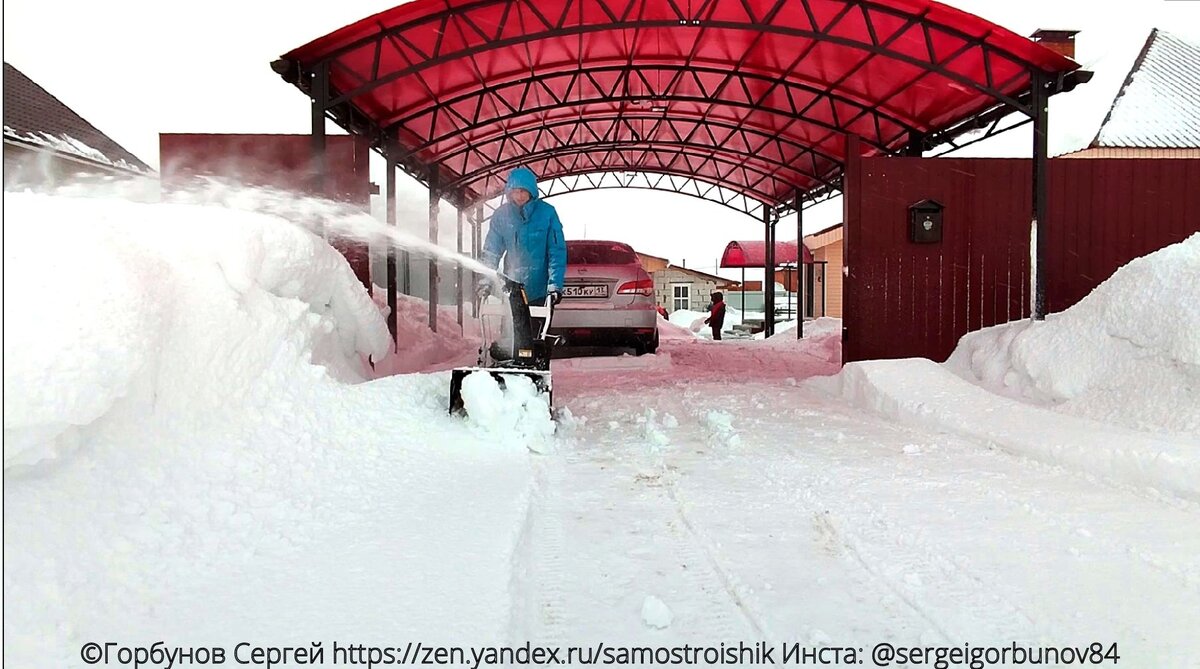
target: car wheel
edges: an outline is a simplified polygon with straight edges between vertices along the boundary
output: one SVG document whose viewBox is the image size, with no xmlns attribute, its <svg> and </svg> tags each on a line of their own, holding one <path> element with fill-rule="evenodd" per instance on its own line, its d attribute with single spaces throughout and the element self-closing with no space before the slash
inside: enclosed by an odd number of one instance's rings
<svg viewBox="0 0 1200 669">
<path fill-rule="evenodd" d="M 637 355 L 652 354 L 656 352 L 659 344 L 659 338 L 657 329 L 650 340 L 637 340 L 634 347 Z"/>
</svg>

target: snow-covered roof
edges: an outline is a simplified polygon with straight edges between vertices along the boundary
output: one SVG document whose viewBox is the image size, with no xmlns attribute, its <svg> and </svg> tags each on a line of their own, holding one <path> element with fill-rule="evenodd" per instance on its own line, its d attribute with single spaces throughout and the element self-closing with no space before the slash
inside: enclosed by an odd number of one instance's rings
<svg viewBox="0 0 1200 669">
<path fill-rule="evenodd" d="M 1093 143 L 1092 147 L 1148 148 L 1200 148 L 1200 44 L 1155 28 L 1151 33 L 1117 96 Z"/>
<path fill-rule="evenodd" d="M 10 140 L 98 164 L 136 173 L 153 173 L 149 166 L 98 129 L 12 65 L 4 62 L 4 139 Z"/>
</svg>

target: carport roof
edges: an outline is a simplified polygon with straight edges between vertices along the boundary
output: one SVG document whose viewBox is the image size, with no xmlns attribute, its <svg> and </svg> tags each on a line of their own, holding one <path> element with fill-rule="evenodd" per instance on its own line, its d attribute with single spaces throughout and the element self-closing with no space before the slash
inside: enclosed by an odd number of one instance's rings
<svg viewBox="0 0 1200 669">
<path fill-rule="evenodd" d="M 1073 86 L 1074 61 L 979 17 L 927 0 L 415 0 L 353 23 L 287 53 L 272 65 L 282 76 L 325 104 L 325 112 L 350 130 L 369 134 L 409 172 L 465 202 L 500 193 L 507 170 L 524 163 L 545 179 L 592 172 L 635 171 L 691 176 L 774 205 L 792 201 L 797 191 L 835 188 L 845 160 L 845 135 L 858 135 L 865 155 L 896 153 L 1000 106 L 1023 109 L 1036 72 L 1054 82 L 1051 92 Z"/>
</svg>

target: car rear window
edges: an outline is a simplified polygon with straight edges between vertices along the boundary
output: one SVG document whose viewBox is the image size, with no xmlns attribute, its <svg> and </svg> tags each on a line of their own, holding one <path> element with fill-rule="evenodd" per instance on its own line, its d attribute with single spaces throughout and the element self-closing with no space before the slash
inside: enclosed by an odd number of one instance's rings
<svg viewBox="0 0 1200 669">
<path fill-rule="evenodd" d="M 567 244 L 567 261 L 569 265 L 601 264 L 610 265 L 635 264 L 639 262 L 635 253 L 625 246 L 608 244 Z"/>
</svg>

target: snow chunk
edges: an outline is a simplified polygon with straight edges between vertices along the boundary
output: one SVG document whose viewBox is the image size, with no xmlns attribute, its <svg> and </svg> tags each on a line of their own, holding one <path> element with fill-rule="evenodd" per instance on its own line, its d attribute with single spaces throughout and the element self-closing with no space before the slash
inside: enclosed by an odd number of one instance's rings
<svg viewBox="0 0 1200 669">
<path fill-rule="evenodd" d="M 673 615 L 671 610 L 662 600 L 657 597 L 652 595 L 647 595 L 644 600 L 641 612 L 643 623 L 649 627 L 656 629 L 665 629 L 671 625 L 673 620 Z"/>
<path fill-rule="evenodd" d="M 523 446 L 539 452 L 548 450 L 555 428 L 551 415 L 548 396 L 538 391 L 531 378 L 518 374 L 501 374 L 505 387 L 489 372 L 482 371 L 469 374 L 463 379 L 461 391 L 468 422 L 489 435 L 498 443 Z"/>
<path fill-rule="evenodd" d="M 741 440 L 732 424 L 733 416 L 725 411 L 713 410 L 704 415 L 704 423 L 708 431 L 710 443 L 725 446 L 738 446 Z"/>
</svg>

